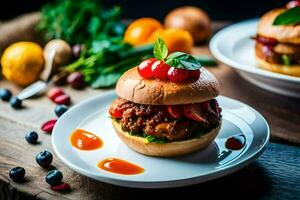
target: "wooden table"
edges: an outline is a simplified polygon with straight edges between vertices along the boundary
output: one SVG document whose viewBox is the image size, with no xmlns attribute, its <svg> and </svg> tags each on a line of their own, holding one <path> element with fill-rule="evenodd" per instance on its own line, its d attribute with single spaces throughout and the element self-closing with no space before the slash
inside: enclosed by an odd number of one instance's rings
<svg viewBox="0 0 300 200">
<path fill-rule="evenodd" d="M 300 150 L 298 146 L 271 142 L 261 157 L 249 166 L 235 173 L 219 179 L 205 183 L 192 186 L 174 189 L 161 189 L 157 190 L 124 188 L 95 181 L 80 175 L 65 166 L 58 158 L 54 157 L 54 166 L 63 172 L 65 181 L 72 185 L 72 191 L 67 193 L 61 193 L 51 190 L 44 180 L 47 171 L 38 166 L 35 161 L 35 155 L 42 150 L 47 149 L 53 152 L 51 144 L 51 135 L 40 132 L 40 126 L 43 122 L 55 117 L 54 110 L 55 105 L 44 97 L 24 101 L 24 109 L 18 110 L 12 109 L 8 103 L 0 102 L 0 199 L 86 199 L 121 199 L 153 197 L 167 197 L 171 194 L 183 198 L 187 196 L 197 199 L 209 195 L 213 197 L 221 195 L 228 198 L 239 197 L 266 199 L 300 199 Z M 278 138 L 286 138 L 290 143 L 299 142 L 300 134 L 300 100 L 277 95 L 260 89 L 243 80 L 239 75 L 227 66 L 221 64 L 217 67 L 209 68 L 218 78 L 222 85 L 222 94 L 242 101 L 252 106 L 265 116 L 271 127 L 273 141 L 278 142 Z M 89 97 L 101 94 L 102 90 L 96 90 L 86 89 L 82 91 L 75 91 L 69 88 L 65 88 L 66 92 L 71 95 L 73 102 L 77 103 Z M 14 183 L 8 177 L 9 170 L 16 166 L 21 166 L 25 168 L 27 173 L 25 183 Z M 29 145 L 24 138 L 25 133 L 32 130 L 38 131 L 41 143 L 37 145 Z M 10 88 L 16 95 L 19 89 L 2 80 L 0 86 Z M 195 49 L 194 53 L 208 53 L 207 47 L 203 46 Z"/>
</svg>

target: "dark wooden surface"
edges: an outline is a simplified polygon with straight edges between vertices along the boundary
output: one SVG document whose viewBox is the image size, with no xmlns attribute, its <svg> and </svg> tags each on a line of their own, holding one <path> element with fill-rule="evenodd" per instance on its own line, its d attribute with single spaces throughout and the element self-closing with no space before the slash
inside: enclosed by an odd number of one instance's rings
<svg viewBox="0 0 300 200">
<path fill-rule="evenodd" d="M 254 199 L 300 199 L 300 150 L 299 146 L 300 136 L 300 100 L 277 95 L 260 89 L 243 80 L 239 75 L 227 66 L 221 64 L 217 67 L 209 68 L 218 78 L 222 85 L 222 94 L 242 101 L 250 105 L 262 113 L 270 124 L 272 135 L 272 140 L 278 143 L 271 142 L 260 158 L 249 166 L 235 173 L 219 179 L 205 183 L 192 186 L 173 189 L 162 189 L 152 190 L 125 188 L 98 182 L 80 175 L 66 167 L 58 158 L 54 157 L 53 165 L 63 172 L 65 181 L 71 184 L 73 191 L 66 193 L 59 193 L 51 190 L 44 180 L 47 171 L 39 167 L 35 161 L 35 155 L 42 150 L 47 149 L 53 152 L 51 144 L 51 135 L 40 132 L 40 125 L 45 121 L 55 117 L 53 110 L 55 106 L 45 97 L 37 98 L 25 101 L 23 109 L 15 111 L 6 103 L 0 101 L 0 199 L 83 199 L 87 200 L 94 199 L 148 199 L 167 198 L 173 195 L 183 198 L 199 199 L 209 195 L 213 198 L 220 195 L 224 198 L 239 199 L 249 198 Z M 82 91 L 75 91 L 67 87 L 66 92 L 71 95 L 73 102 L 77 103 L 89 97 L 97 95 L 104 91 L 87 89 Z M 8 177 L 9 170 L 16 166 L 22 166 L 27 170 L 26 183 L 13 183 Z M 37 145 L 29 145 L 24 139 L 25 132 L 36 129 L 39 133 L 41 143 Z M 16 94 L 20 89 L 0 79 L 0 87 L 8 87 Z M 194 53 L 208 54 L 207 45 L 195 49 Z M 277 142 L 283 142 L 288 141 L 294 145 L 281 144 Z"/>
</svg>

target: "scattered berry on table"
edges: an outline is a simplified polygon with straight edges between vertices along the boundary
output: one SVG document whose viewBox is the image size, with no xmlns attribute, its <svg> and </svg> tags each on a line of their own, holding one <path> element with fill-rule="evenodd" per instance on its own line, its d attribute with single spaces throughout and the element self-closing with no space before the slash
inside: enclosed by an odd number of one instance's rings
<svg viewBox="0 0 300 200">
<path fill-rule="evenodd" d="M 25 138 L 27 142 L 32 144 L 36 144 L 38 139 L 38 135 L 36 131 L 32 131 L 28 132 L 25 136 Z"/>
<path fill-rule="evenodd" d="M 41 126 L 41 130 L 45 131 L 43 132 L 51 133 L 55 125 L 57 120 L 55 119 L 51 119 L 53 120 L 50 120 L 46 122 Z"/>
<path fill-rule="evenodd" d="M 67 80 L 71 87 L 75 89 L 82 89 L 84 87 L 85 83 L 83 74 L 79 72 L 74 72 L 70 74 L 67 78 Z"/>
<path fill-rule="evenodd" d="M 36 155 L 36 162 L 42 167 L 49 167 L 51 164 L 53 160 L 53 156 L 52 153 L 46 150 L 45 150 L 41 152 Z"/>
<path fill-rule="evenodd" d="M 10 102 L 10 104 L 13 108 L 18 109 L 22 108 L 22 100 L 21 100 L 17 97 L 12 97 L 9 102 Z"/>
<path fill-rule="evenodd" d="M 51 186 L 51 189 L 57 191 L 67 191 L 71 189 L 70 185 L 68 183 L 62 182 L 57 185 L 55 185 Z"/>
<path fill-rule="evenodd" d="M 1 88 L 0 91 L 0 98 L 4 101 L 9 101 L 12 95 L 11 91 L 5 88 Z"/>
<path fill-rule="evenodd" d="M 47 95 L 49 99 L 52 99 L 50 100 L 54 101 L 56 97 L 60 96 L 65 94 L 65 92 L 60 88 L 55 87 L 55 88 L 50 89 Z"/>
<path fill-rule="evenodd" d="M 9 173 L 10 178 L 14 181 L 17 182 L 23 181 L 25 176 L 25 169 L 21 167 L 15 167 L 11 169 Z"/>
<path fill-rule="evenodd" d="M 55 109 L 55 113 L 57 117 L 59 117 L 63 115 L 68 109 L 69 108 L 65 105 L 57 105 Z"/>
<path fill-rule="evenodd" d="M 66 94 L 62 94 L 64 95 L 57 96 L 54 100 L 55 103 L 60 105 L 64 104 L 62 105 L 70 105 L 71 99 L 69 98 L 71 97 Z"/>
<path fill-rule="evenodd" d="M 46 181 L 49 185 L 54 186 L 59 185 L 61 182 L 63 178 L 63 176 L 62 172 L 61 172 L 58 170 L 52 170 L 50 171 L 49 171 L 45 178 Z"/>
</svg>

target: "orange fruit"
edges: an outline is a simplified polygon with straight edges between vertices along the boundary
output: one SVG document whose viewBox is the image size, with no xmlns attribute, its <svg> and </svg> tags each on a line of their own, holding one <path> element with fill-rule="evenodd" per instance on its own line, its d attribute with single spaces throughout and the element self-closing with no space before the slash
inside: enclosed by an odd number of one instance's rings
<svg viewBox="0 0 300 200">
<path fill-rule="evenodd" d="M 166 29 L 155 32 L 149 39 L 149 42 L 152 43 L 159 37 L 164 40 L 164 41 L 166 44 L 167 45 L 169 54 L 178 51 L 188 53 L 190 53 L 193 47 L 194 42 L 192 37 L 190 33 L 187 31 L 182 29 L 170 28 L 171 29 Z"/>
<path fill-rule="evenodd" d="M 44 65 L 43 49 L 37 44 L 32 42 L 16 42 L 8 47 L 3 53 L 1 60 L 2 72 L 3 76 L 7 79 L 21 86 L 25 86 L 30 84 L 34 82 L 39 79 L 40 74 L 43 69 Z"/>
<path fill-rule="evenodd" d="M 124 39 L 124 41 L 134 46 L 144 45 L 145 44 L 149 43 L 149 37 L 155 32 L 160 29 L 163 29 L 163 27 L 161 23 L 155 19 L 151 18 L 140 18 L 131 23 L 128 27 L 125 32 Z"/>
</svg>

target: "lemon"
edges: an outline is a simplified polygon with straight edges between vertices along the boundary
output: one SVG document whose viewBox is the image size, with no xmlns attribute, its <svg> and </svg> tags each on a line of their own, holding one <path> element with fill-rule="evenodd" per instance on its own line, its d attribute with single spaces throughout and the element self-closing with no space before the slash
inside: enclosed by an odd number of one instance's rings
<svg viewBox="0 0 300 200">
<path fill-rule="evenodd" d="M 3 53 L 1 60 L 2 69 L 2 73 L 5 78 L 21 86 L 25 86 L 30 84 L 34 82 L 39 79 L 40 74 L 43 69 L 44 65 L 43 50 L 38 44 L 31 42 L 16 42 L 8 47 Z"/>
</svg>

